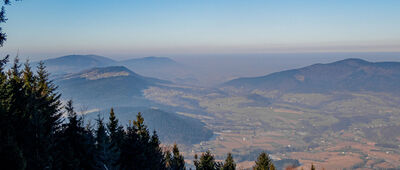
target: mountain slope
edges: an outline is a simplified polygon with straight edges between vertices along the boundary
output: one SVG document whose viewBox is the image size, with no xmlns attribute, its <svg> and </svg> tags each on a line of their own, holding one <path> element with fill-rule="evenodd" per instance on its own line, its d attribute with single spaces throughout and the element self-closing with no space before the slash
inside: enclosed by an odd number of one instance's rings
<svg viewBox="0 0 400 170">
<path fill-rule="evenodd" d="M 141 104 L 148 103 L 142 96 L 142 91 L 150 86 L 157 86 L 163 83 L 168 83 L 167 81 L 141 76 L 122 66 L 109 66 L 111 67 L 94 68 L 77 73 L 67 75 L 55 81 L 58 86 L 60 91 L 65 99 L 73 99 L 77 103 L 94 107 L 98 107 L 102 108 L 106 107 L 136 104 Z"/>
<path fill-rule="evenodd" d="M 164 57 L 156 57 L 152 56 L 152 57 L 137 58 L 133 59 L 125 60 L 118 62 L 119 65 L 125 66 L 130 69 L 140 74 L 148 76 L 172 81 L 180 83 L 185 83 L 192 82 L 193 77 L 191 74 L 192 69 L 190 69 L 170 58 Z"/>
<path fill-rule="evenodd" d="M 151 131 L 156 130 L 160 138 L 163 142 L 172 143 L 176 142 L 183 144 L 193 144 L 208 140 L 213 135 L 212 131 L 206 128 L 204 123 L 196 119 L 184 116 L 179 115 L 175 113 L 166 112 L 158 109 L 151 109 L 144 107 L 116 107 L 114 109 L 115 113 L 121 124 L 125 126 L 129 124 L 129 120 L 135 120 L 138 112 L 141 112 L 144 118 L 146 124 Z M 94 112 L 89 114 L 85 115 L 85 119 L 93 121 L 96 119 L 99 114 L 98 112 Z M 100 116 L 107 120 L 108 119 L 109 108 L 104 110 L 100 111 Z"/>
<path fill-rule="evenodd" d="M 400 92 L 400 62 L 378 62 L 374 63 L 359 59 L 347 59 L 327 64 L 316 64 L 302 68 L 273 73 L 262 77 L 244 78 L 235 79 L 224 84 L 224 86 L 232 86 L 237 88 L 250 89 L 277 90 L 285 92 L 321 92 L 344 91 L 364 91 L 387 92 Z"/>
<path fill-rule="evenodd" d="M 169 58 L 165 57 L 160 57 L 150 56 L 152 57 L 137 58 L 120 61 L 119 62 L 120 65 L 123 65 L 129 68 L 142 69 L 151 69 L 165 67 L 174 67 L 179 65 L 177 62 Z"/>
<path fill-rule="evenodd" d="M 113 60 L 102 56 L 94 55 L 66 55 L 68 56 L 57 57 L 59 58 L 48 59 L 43 61 L 45 64 L 49 72 L 55 74 L 70 73 L 74 73 L 91 68 L 96 67 L 101 67 L 113 65 L 117 62 Z M 35 65 L 38 63 L 32 63 Z"/>
</svg>

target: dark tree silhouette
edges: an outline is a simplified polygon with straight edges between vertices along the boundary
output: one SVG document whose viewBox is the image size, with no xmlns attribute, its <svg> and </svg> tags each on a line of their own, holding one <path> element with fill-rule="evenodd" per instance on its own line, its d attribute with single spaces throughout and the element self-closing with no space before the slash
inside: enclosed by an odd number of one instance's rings
<svg viewBox="0 0 400 170">
<path fill-rule="evenodd" d="M 221 164 L 216 162 L 214 157 L 211 153 L 210 151 L 207 151 L 201 155 L 200 160 L 198 160 L 198 157 L 196 153 L 195 157 L 194 164 L 196 168 L 196 170 L 216 170 L 221 168 Z"/>
<path fill-rule="evenodd" d="M 227 157 L 223 165 L 223 170 L 235 170 L 236 168 L 236 163 L 234 161 L 231 153 L 229 153 L 228 152 Z"/>
<path fill-rule="evenodd" d="M 275 169 L 275 166 L 273 164 L 271 159 L 270 159 L 268 154 L 264 152 L 260 153 L 260 154 L 255 162 L 257 164 L 252 168 L 255 170 L 270 170 Z"/>
<path fill-rule="evenodd" d="M 174 170 L 184 170 L 185 168 L 185 164 L 183 155 L 181 155 L 176 143 L 175 143 L 172 150 L 172 156 L 170 151 L 167 151 L 165 158 L 167 165 L 167 169 Z"/>
</svg>

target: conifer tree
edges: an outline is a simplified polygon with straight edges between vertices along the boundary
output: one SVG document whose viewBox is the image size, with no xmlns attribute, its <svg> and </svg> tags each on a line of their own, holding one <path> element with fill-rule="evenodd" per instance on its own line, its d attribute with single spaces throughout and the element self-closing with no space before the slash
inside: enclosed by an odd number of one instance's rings
<svg viewBox="0 0 400 170">
<path fill-rule="evenodd" d="M 15 57 L 13 65 L 7 73 L 7 78 L 5 88 L 5 96 L 4 107 L 6 115 L 6 120 L 9 121 L 10 130 L 8 134 L 11 138 L 15 139 L 19 149 L 27 162 L 27 168 L 35 168 L 29 166 L 33 165 L 42 164 L 42 161 L 38 161 L 37 164 L 33 164 L 36 157 L 38 158 L 36 145 L 37 143 L 32 132 L 34 130 L 31 123 L 30 118 L 31 114 L 37 110 L 32 109 L 34 104 L 33 100 L 32 89 L 24 86 L 24 79 L 23 79 L 18 57 Z"/>
<path fill-rule="evenodd" d="M 269 157 L 267 153 L 263 152 L 258 156 L 256 163 L 255 161 L 256 165 L 252 168 L 255 170 L 270 170 L 272 165 L 273 164 L 271 159 Z"/>
<path fill-rule="evenodd" d="M 155 130 L 154 130 L 150 140 L 149 143 L 147 153 L 148 151 L 147 155 L 149 159 L 149 162 L 151 166 L 151 169 L 157 169 L 161 170 L 166 168 L 165 165 L 165 159 L 164 154 L 161 149 L 160 146 L 160 142 L 157 134 Z"/>
<path fill-rule="evenodd" d="M 107 124 L 107 128 L 109 135 L 109 143 L 110 141 L 109 150 L 110 150 L 112 154 L 111 159 L 112 159 L 111 162 L 113 162 L 110 169 L 118 169 L 118 162 L 121 152 L 121 147 L 124 137 L 124 131 L 123 127 L 119 125 L 118 120 L 115 115 L 114 110 L 112 107 L 109 114 L 109 120 Z"/>
<path fill-rule="evenodd" d="M 146 142 L 150 140 L 150 136 L 149 131 L 147 127 L 144 123 L 144 119 L 141 113 L 142 112 L 139 112 L 136 117 L 136 119 L 137 120 L 133 121 L 133 125 L 136 130 L 136 132 L 139 136 L 141 140 L 141 141 Z"/>
<path fill-rule="evenodd" d="M 122 126 L 120 126 L 118 120 L 115 115 L 114 110 L 112 107 L 109 114 L 109 121 L 107 125 L 107 128 L 109 132 L 111 142 L 113 147 L 119 148 L 122 142 L 124 134 L 124 131 Z"/>
<path fill-rule="evenodd" d="M 61 132 L 60 138 L 63 138 L 59 149 L 64 152 L 57 156 L 61 158 L 59 166 L 54 169 L 99 169 L 99 163 L 96 157 L 95 140 L 91 132 L 83 126 L 83 122 L 82 118 L 77 115 L 72 105 L 72 101 L 68 101 L 66 108 L 68 115 L 68 123 L 63 125 L 64 126 Z"/>
<path fill-rule="evenodd" d="M 113 155 L 113 150 L 109 150 L 111 149 L 110 145 L 111 145 L 109 138 L 109 136 L 107 134 L 106 129 L 103 122 L 103 119 L 99 116 L 97 120 L 97 128 L 95 132 L 96 136 L 96 148 L 100 165 L 101 168 L 104 169 L 110 170 L 111 169 L 115 169 L 114 167 L 115 163 L 115 159 L 113 158 L 114 154 Z"/>
<path fill-rule="evenodd" d="M 173 160 L 171 153 L 171 151 L 167 150 L 165 153 L 165 166 L 167 170 L 171 170 L 172 168 L 171 169 L 172 158 Z"/>
<path fill-rule="evenodd" d="M 235 170 L 236 168 L 236 163 L 234 161 L 231 153 L 229 153 L 228 152 L 227 157 L 223 165 L 223 170 Z"/>
<path fill-rule="evenodd" d="M 55 145 L 55 133 L 59 130 L 61 121 L 60 103 L 60 94 L 56 93 L 56 86 L 48 79 L 49 74 L 47 72 L 43 63 L 41 61 L 38 67 L 38 71 L 35 76 L 31 70 L 29 62 L 27 60 L 23 73 L 24 88 L 27 102 L 26 111 L 29 117 L 30 127 L 31 140 L 30 140 L 33 145 L 32 148 L 35 148 L 33 154 L 32 164 L 37 164 L 36 169 L 51 168 L 52 166 L 52 155 Z"/>
<path fill-rule="evenodd" d="M 127 129 L 126 134 L 121 146 L 121 154 L 119 162 L 122 169 L 166 169 L 166 161 L 160 147 L 160 142 L 157 134 L 154 130 L 153 135 L 150 135 L 147 127 L 144 123 L 144 119 L 140 113 L 138 113 L 132 125 L 129 125 Z"/>
<path fill-rule="evenodd" d="M 178 148 L 176 143 L 175 143 L 172 150 L 173 156 L 171 160 L 171 166 L 170 166 L 172 170 L 184 170 L 185 168 L 185 164 L 183 155 L 181 155 Z"/>
<path fill-rule="evenodd" d="M 138 169 L 143 169 L 144 153 L 143 147 L 140 145 L 139 141 L 139 137 L 135 130 L 134 126 L 129 125 L 127 128 L 125 137 L 124 138 L 121 145 L 121 154 L 118 162 L 120 166 L 121 169 L 130 169 L 134 170 Z"/>
<path fill-rule="evenodd" d="M 22 149 L 17 142 L 15 134 L 16 132 L 13 124 L 16 119 L 13 117 L 16 116 L 7 110 L 10 108 L 8 104 L 10 104 L 8 100 L 10 96 L 9 91 L 10 86 L 8 84 L 9 78 L 9 74 L 4 73 L 4 67 L 8 60 L 8 55 L 4 59 L 0 60 L 0 163 L 4 169 L 26 169 L 26 161 L 23 155 Z"/>
<path fill-rule="evenodd" d="M 216 170 L 217 168 L 217 163 L 215 161 L 214 157 L 211 153 L 210 151 L 207 151 L 201 155 L 200 160 L 197 159 L 197 153 L 195 156 L 194 164 L 196 168 L 196 170 Z"/>
</svg>

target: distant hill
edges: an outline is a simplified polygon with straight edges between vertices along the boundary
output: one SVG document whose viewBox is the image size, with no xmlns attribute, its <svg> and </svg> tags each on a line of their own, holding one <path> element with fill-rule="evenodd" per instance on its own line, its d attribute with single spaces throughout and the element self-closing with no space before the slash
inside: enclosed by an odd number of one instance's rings
<svg viewBox="0 0 400 170">
<path fill-rule="evenodd" d="M 73 99 L 77 103 L 94 107 L 101 108 L 114 106 L 129 105 L 133 104 L 138 105 L 147 103 L 142 96 L 142 91 L 150 86 L 157 86 L 163 83 L 170 83 L 167 81 L 142 76 L 133 72 L 125 67 L 121 66 L 112 66 L 108 67 L 93 68 L 78 73 L 65 75 L 54 82 L 59 86 L 59 89 L 65 99 Z"/>
<path fill-rule="evenodd" d="M 179 64 L 175 61 L 169 58 L 165 57 L 160 57 L 150 56 L 152 57 L 137 58 L 120 61 L 119 62 L 120 65 L 123 65 L 129 68 L 134 69 L 154 69 L 154 68 L 158 69 L 162 67 L 172 67 L 179 66 Z"/>
<path fill-rule="evenodd" d="M 76 73 L 92 68 L 96 67 L 119 66 L 124 66 L 131 70 L 135 72 L 146 76 L 178 82 L 192 82 L 192 76 L 188 74 L 188 69 L 179 63 L 170 58 L 164 57 L 155 57 L 155 56 L 139 58 L 127 59 L 129 60 L 116 61 L 106 57 L 95 55 L 69 55 L 60 57 L 44 60 L 47 70 L 51 73 L 53 77 L 57 77 L 61 75 L 72 73 Z M 35 69 L 38 62 L 33 62 L 32 64 Z"/>
<path fill-rule="evenodd" d="M 70 73 L 74 73 L 91 68 L 96 67 L 102 67 L 114 65 L 117 63 L 113 60 L 102 56 L 94 55 L 66 55 L 68 56 L 64 56 L 56 58 L 49 59 L 42 61 L 44 62 L 46 66 L 48 71 L 54 74 Z M 34 65 L 35 65 L 39 62 L 35 62 Z"/>
<path fill-rule="evenodd" d="M 167 112 L 157 109 L 151 109 L 144 107 L 115 107 L 114 110 L 119 121 L 123 125 L 127 126 L 130 120 L 135 120 L 138 112 L 141 112 L 145 120 L 145 124 L 148 126 L 151 131 L 156 130 L 160 138 L 164 142 L 169 143 L 173 143 L 175 142 L 183 144 L 195 144 L 210 139 L 213 135 L 212 131 L 206 128 L 204 123 L 198 120 L 188 117 L 180 115 L 173 113 Z M 108 118 L 109 109 L 106 109 L 99 112 L 95 112 L 85 115 L 85 119 L 93 122 L 101 112 L 100 116 L 104 118 L 107 122 Z"/>
<path fill-rule="evenodd" d="M 137 58 L 119 61 L 116 61 L 106 57 L 95 55 L 69 55 L 65 56 L 49 59 L 43 61 L 47 67 L 48 71 L 55 73 L 76 73 L 88 69 L 96 67 L 115 66 L 124 66 L 128 68 L 133 70 L 154 69 L 167 68 L 179 66 L 180 64 L 173 60 L 169 58 L 165 57 L 157 57 L 153 56 L 149 57 Z M 33 64 L 37 64 L 39 62 L 34 62 Z"/>
<path fill-rule="evenodd" d="M 321 92 L 344 91 L 363 91 L 386 92 L 391 92 L 400 93 L 400 62 L 370 62 L 359 59 L 348 59 L 326 64 L 316 64 L 299 69 L 295 69 L 274 73 L 261 77 L 243 78 L 235 79 L 223 84 L 223 86 L 230 86 L 238 88 L 249 89 L 278 90 L 285 92 Z"/>
<path fill-rule="evenodd" d="M 190 69 L 170 58 L 164 57 L 156 57 L 152 56 L 150 57 L 138 58 L 121 61 L 117 64 L 125 66 L 130 69 L 140 74 L 148 76 L 172 81 L 180 83 L 188 83 L 188 82 L 192 83 L 196 81 L 192 75 L 192 69 Z"/>
</svg>

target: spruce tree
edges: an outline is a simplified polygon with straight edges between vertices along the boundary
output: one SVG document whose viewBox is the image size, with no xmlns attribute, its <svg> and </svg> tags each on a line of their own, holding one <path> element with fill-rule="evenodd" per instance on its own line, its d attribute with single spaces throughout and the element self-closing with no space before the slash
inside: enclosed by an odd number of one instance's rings
<svg viewBox="0 0 400 170">
<path fill-rule="evenodd" d="M 123 141 L 121 149 L 120 163 L 121 169 L 150 169 L 151 165 L 150 158 L 148 156 L 152 149 L 149 146 L 150 136 L 147 128 L 144 124 L 144 119 L 139 112 L 134 121 L 133 120 L 133 125 L 129 125 L 126 132 L 126 135 Z"/>
<path fill-rule="evenodd" d="M 109 114 L 109 121 L 107 125 L 107 128 L 109 132 L 111 142 L 113 146 L 114 147 L 118 148 L 121 144 L 123 139 L 124 133 L 123 127 L 119 125 L 118 119 L 117 119 L 115 115 L 114 110 L 112 107 Z"/>
<path fill-rule="evenodd" d="M 157 132 L 153 132 L 153 135 L 150 135 L 147 127 L 144 123 L 144 119 L 140 113 L 138 113 L 132 125 L 129 125 L 127 129 L 126 134 L 121 147 L 121 154 L 119 163 L 122 169 L 166 169 L 166 163 L 163 152 L 161 150 L 160 146 L 160 142 L 156 133 Z"/>
<path fill-rule="evenodd" d="M 124 137 L 124 131 L 123 127 L 119 125 L 118 120 L 115 115 L 114 110 L 112 107 L 109 114 L 109 120 L 107 124 L 107 128 L 109 135 L 109 142 L 110 140 L 109 151 L 110 149 L 112 155 L 111 158 L 112 159 L 111 162 L 113 162 L 110 169 L 118 169 L 118 162 L 121 152 L 121 147 Z"/>
<path fill-rule="evenodd" d="M 228 152 L 227 157 L 223 165 L 223 168 L 221 169 L 226 170 L 235 170 L 236 168 L 236 163 L 234 161 L 231 153 L 229 153 Z"/>
<path fill-rule="evenodd" d="M 255 170 L 270 170 L 272 165 L 273 164 L 271 159 L 269 157 L 267 153 L 263 152 L 258 156 L 256 163 L 255 161 L 256 165 L 252 168 Z"/>
<path fill-rule="evenodd" d="M 4 67 L 8 61 L 8 56 L 4 57 L 6 58 L 0 60 L 0 163 L 3 169 L 26 169 L 26 160 L 23 154 L 22 149 L 17 141 L 16 136 L 15 125 L 13 121 L 17 120 L 11 112 L 9 112 L 9 108 L 10 108 L 8 104 L 10 104 L 8 100 L 11 94 L 9 92 L 9 74 L 4 73 Z"/>
<path fill-rule="evenodd" d="M 121 154 L 118 162 L 121 169 L 130 169 L 134 170 L 139 169 L 137 170 L 142 169 L 144 168 L 143 163 L 145 154 L 142 145 L 140 145 L 139 141 L 139 137 L 134 127 L 130 125 L 130 126 L 127 127 L 126 134 L 123 141 L 122 140 L 121 149 Z"/>
<path fill-rule="evenodd" d="M 21 65 L 19 61 L 18 57 L 16 57 L 13 64 L 11 68 L 7 73 L 7 78 L 5 88 L 5 98 L 4 105 L 6 120 L 10 122 L 8 124 L 9 128 L 8 134 L 11 139 L 15 141 L 18 146 L 18 150 L 22 151 L 23 158 L 26 162 L 27 168 L 34 168 L 39 166 L 34 166 L 43 163 L 43 161 L 38 161 L 36 165 L 34 161 L 37 157 L 38 158 L 36 145 L 37 141 L 36 141 L 32 132 L 33 129 L 31 124 L 30 117 L 32 113 L 36 111 L 32 107 L 33 103 L 31 99 L 32 99 L 32 89 L 29 89 L 24 86 L 24 81 L 22 77 L 22 73 L 20 69 Z"/>
<path fill-rule="evenodd" d="M 35 76 L 31 70 L 29 62 L 26 62 L 23 74 L 24 87 L 27 103 L 27 112 L 30 118 L 29 122 L 30 122 L 31 129 L 29 133 L 32 136 L 31 141 L 34 149 L 33 154 L 32 164 L 37 164 L 36 169 L 51 168 L 53 163 L 52 160 L 52 155 L 55 145 L 55 133 L 59 130 L 61 121 L 60 103 L 60 94 L 56 93 L 56 86 L 48 79 L 49 75 L 45 69 L 43 62 L 40 62 L 36 75 Z"/>
<path fill-rule="evenodd" d="M 82 118 L 78 116 L 74 109 L 72 105 L 72 101 L 68 101 L 66 108 L 68 115 L 68 123 L 63 125 L 63 128 L 61 132 L 60 137 L 62 141 L 58 149 L 64 151 L 57 156 L 60 158 L 59 165 L 54 169 L 99 169 L 98 165 L 99 165 L 98 159 L 96 157 L 95 140 L 91 131 L 84 127 Z"/>
<path fill-rule="evenodd" d="M 103 122 L 103 120 L 99 115 L 96 121 L 97 121 L 97 127 L 95 131 L 96 147 L 97 152 L 99 161 L 99 167 L 101 167 L 101 169 L 108 169 L 106 170 L 115 169 L 113 168 L 115 164 L 113 156 L 114 156 L 113 151 L 109 149 L 111 144 L 109 138 L 109 136 L 107 134 L 106 129 Z"/>
<path fill-rule="evenodd" d="M 211 153 L 210 151 L 207 151 L 201 155 L 200 160 L 197 160 L 197 155 L 195 155 L 195 159 L 194 162 L 196 169 L 197 170 L 216 170 L 217 168 L 217 163 L 215 161 L 214 157 Z"/>
<path fill-rule="evenodd" d="M 172 150 L 173 156 L 171 160 L 171 166 L 170 164 L 171 169 L 176 170 L 184 170 L 185 168 L 185 164 L 183 155 L 181 155 L 178 148 L 176 143 L 175 143 Z"/>
<path fill-rule="evenodd" d="M 172 158 L 173 160 L 171 153 L 171 151 L 167 150 L 165 153 L 165 166 L 167 170 L 171 170 L 172 168 L 171 169 Z"/>
<path fill-rule="evenodd" d="M 158 170 L 166 169 L 165 164 L 165 159 L 164 154 L 162 151 L 160 147 L 160 142 L 157 134 L 155 130 L 154 130 L 148 145 L 147 156 L 149 159 L 149 164 L 152 170 L 153 169 L 160 169 Z"/>
<path fill-rule="evenodd" d="M 141 140 L 142 141 L 147 143 L 150 139 L 150 136 L 149 131 L 147 127 L 144 123 L 144 119 L 141 113 L 142 112 L 139 112 L 136 117 L 136 119 L 137 120 L 133 121 L 133 125 L 136 130 L 136 132 L 139 136 Z"/>
</svg>

